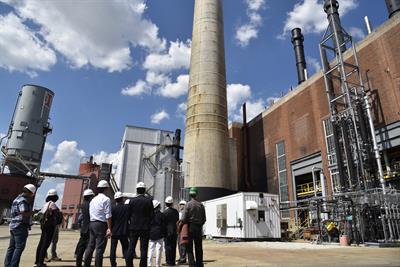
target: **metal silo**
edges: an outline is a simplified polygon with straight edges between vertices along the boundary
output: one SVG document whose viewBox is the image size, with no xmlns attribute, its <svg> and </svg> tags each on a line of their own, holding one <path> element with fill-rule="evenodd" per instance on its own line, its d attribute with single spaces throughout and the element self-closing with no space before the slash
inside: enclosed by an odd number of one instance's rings
<svg viewBox="0 0 400 267">
<path fill-rule="evenodd" d="M 5 150 L 5 164 L 9 169 L 11 174 L 19 174 L 24 175 L 31 171 L 33 175 L 35 170 L 38 171 L 41 163 L 43 151 L 47 135 L 52 130 L 48 121 L 51 106 L 54 95 L 52 91 L 44 87 L 33 85 L 24 85 L 19 95 L 8 133 L 8 138 Z"/>
</svg>

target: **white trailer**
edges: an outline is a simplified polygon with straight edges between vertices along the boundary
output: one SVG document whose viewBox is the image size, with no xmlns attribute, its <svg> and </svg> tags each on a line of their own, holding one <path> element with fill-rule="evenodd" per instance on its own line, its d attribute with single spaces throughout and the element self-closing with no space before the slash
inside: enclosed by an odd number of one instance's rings
<svg viewBox="0 0 400 267">
<path fill-rule="evenodd" d="M 245 240 L 254 239 L 280 239 L 281 235 L 279 201 L 278 195 L 254 192 L 241 192 L 235 194 L 203 202 L 206 212 L 207 220 L 205 224 L 204 234 L 208 236 L 224 238 L 237 238 Z"/>
</svg>

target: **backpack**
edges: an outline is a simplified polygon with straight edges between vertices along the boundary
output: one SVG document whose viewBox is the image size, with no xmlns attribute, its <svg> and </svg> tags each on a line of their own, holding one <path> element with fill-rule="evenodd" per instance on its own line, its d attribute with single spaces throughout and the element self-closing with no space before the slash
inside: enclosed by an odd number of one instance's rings
<svg viewBox="0 0 400 267">
<path fill-rule="evenodd" d="M 42 215 L 40 219 L 40 224 L 42 228 L 45 228 L 54 227 L 57 225 L 61 224 L 63 220 L 63 216 L 59 209 L 53 210 L 52 210 L 49 208 L 50 204 L 49 202 L 47 209 Z"/>
</svg>

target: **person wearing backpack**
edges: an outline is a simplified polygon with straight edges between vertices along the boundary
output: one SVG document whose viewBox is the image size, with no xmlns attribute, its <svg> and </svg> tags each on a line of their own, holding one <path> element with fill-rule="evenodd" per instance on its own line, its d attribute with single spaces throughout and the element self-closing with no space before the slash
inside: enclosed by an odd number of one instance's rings
<svg viewBox="0 0 400 267">
<path fill-rule="evenodd" d="M 41 235 L 39 243 L 37 249 L 36 254 L 35 267 L 45 267 L 44 261 L 46 254 L 47 250 L 51 244 L 54 234 L 55 227 L 62 222 L 62 214 L 59 209 L 55 203 L 59 198 L 56 189 L 50 189 L 47 194 L 46 198 L 46 202 L 43 207 L 41 211 L 42 217 L 40 221 L 41 229 Z"/>
</svg>

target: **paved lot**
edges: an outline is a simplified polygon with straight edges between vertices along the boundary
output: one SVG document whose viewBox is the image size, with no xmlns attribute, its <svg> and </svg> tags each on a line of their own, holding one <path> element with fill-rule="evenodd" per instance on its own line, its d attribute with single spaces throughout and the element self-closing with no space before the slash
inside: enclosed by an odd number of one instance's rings
<svg viewBox="0 0 400 267">
<path fill-rule="evenodd" d="M 400 248 L 381 248 L 349 247 L 345 248 L 331 245 L 325 245 L 325 246 L 300 243 L 262 242 L 232 243 L 227 243 L 211 241 L 204 241 L 206 267 L 222 266 L 227 267 L 235 266 L 242 267 L 248 266 L 257 267 L 280 267 L 324 266 L 322 267 L 335 266 L 340 267 L 347 266 L 351 267 L 355 266 L 364 267 L 386 267 L 393 266 L 400 267 Z M 80 233 L 72 231 L 62 231 L 60 234 L 60 239 L 58 247 L 58 252 L 63 261 L 55 263 L 49 263 L 48 266 L 69 267 L 75 266 L 73 255 L 76 244 Z M 27 247 L 24 252 L 20 267 L 29 267 L 33 265 L 36 248 L 38 243 L 40 230 L 36 226 L 29 235 Z M 8 228 L 0 225 L 0 266 L 3 266 L 4 255 L 8 245 Z M 104 261 L 104 266 L 110 266 L 108 257 Z M 123 259 L 118 259 L 119 266 L 123 266 Z M 138 266 L 138 260 L 135 260 L 135 266 Z M 105 256 L 108 256 L 108 248 Z M 120 251 L 118 255 L 122 255 Z"/>
</svg>

